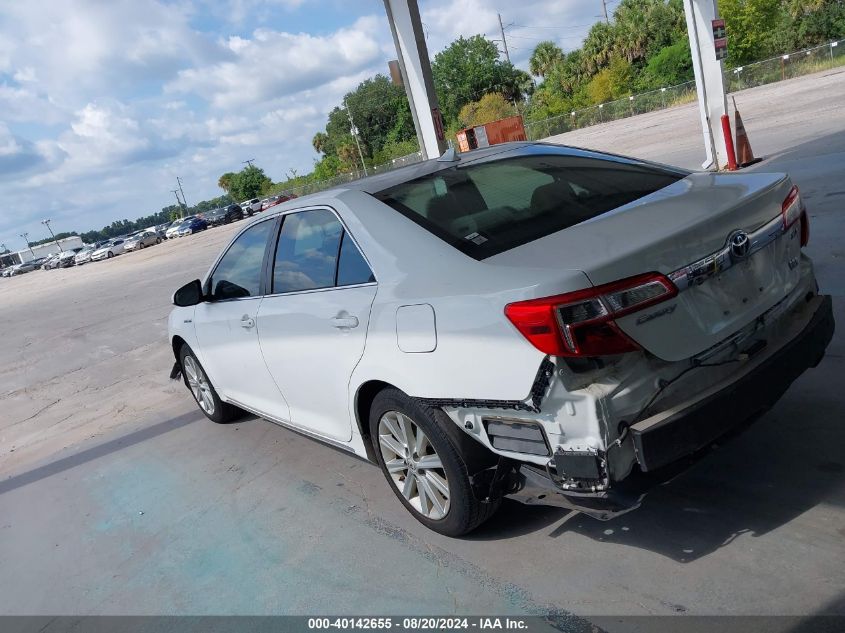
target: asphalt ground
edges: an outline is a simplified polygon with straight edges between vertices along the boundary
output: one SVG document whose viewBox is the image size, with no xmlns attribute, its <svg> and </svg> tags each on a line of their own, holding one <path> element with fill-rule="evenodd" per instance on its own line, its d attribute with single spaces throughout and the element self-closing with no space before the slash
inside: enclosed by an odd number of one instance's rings
<svg viewBox="0 0 845 633">
<path fill-rule="evenodd" d="M 790 172 L 801 187 L 812 217 L 810 246 L 822 291 L 832 294 L 840 328 L 822 364 L 800 377 L 770 413 L 691 470 L 649 495 L 639 510 L 607 523 L 557 509 L 528 507 L 507 501 L 494 519 L 465 539 L 449 539 L 426 530 L 400 506 L 376 467 L 253 416 L 231 425 L 214 425 L 200 414 L 183 385 L 167 379 L 173 359 L 165 335 L 172 290 L 203 273 L 240 224 L 216 229 L 83 267 L 32 273 L 0 282 L 0 614 L 489 614 L 572 613 L 574 626 L 600 615 L 698 614 L 845 615 L 845 333 L 845 215 L 845 73 L 830 72 L 739 93 L 738 100 L 754 149 L 768 159 L 754 169 Z M 696 106 L 684 106 L 571 133 L 555 140 L 694 167 L 703 159 Z"/>
</svg>

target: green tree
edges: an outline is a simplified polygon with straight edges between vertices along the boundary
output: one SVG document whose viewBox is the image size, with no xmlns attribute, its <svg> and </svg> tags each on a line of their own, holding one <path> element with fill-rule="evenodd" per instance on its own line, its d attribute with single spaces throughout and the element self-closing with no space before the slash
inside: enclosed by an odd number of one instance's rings
<svg viewBox="0 0 845 633">
<path fill-rule="evenodd" d="M 770 56 L 784 51 L 779 50 L 777 39 L 780 28 L 783 24 L 786 13 L 783 0 L 721 0 L 719 4 L 720 13 L 725 20 L 728 39 L 729 63 L 733 65 L 743 64 Z"/>
<path fill-rule="evenodd" d="M 517 114 L 516 110 L 513 104 L 507 101 L 503 95 L 498 93 L 488 93 L 478 100 L 464 105 L 459 114 L 458 121 L 462 127 L 471 127 L 484 124 Z"/>
<path fill-rule="evenodd" d="M 272 182 L 266 175 L 262 169 L 253 165 L 249 165 L 231 177 L 229 193 L 234 199 L 239 201 L 246 200 L 259 196 L 265 190 L 271 186 Z"/>
<path fill-rule="evenodd" d="M 624 58 L 617 56 L 613 56 L 608 67 L 600 71 L 590 82 L 587 87 L 587 91 L 593 104 L 604 103 L 630 94 L 634 74 L 632 65 Z"/>
<path fill-rule="evenodd" d="M 562 62 L 564 58 L 564 54 L 560 47 L 552 41 L 547 40 L 539 43 L 535 48 L 529 60 L 529 67 L 532 74 L 536 76 L 543 77 L 547 76 L 554 66 Z"/>
<path fill-rule="evenodd" d="M 675 43 L 662 49 L 649 59 L 642 73 L 639 84 L 640 88 L 646 90 L 675 85 L 689 81 L 693 79 L 693 71 L 690 47 L 686 40 L 680 40 Z"/>
<path fill-rule="evenodd" d="M 510 64 L 499 59 L 499 51 L 495 44 L 480 35 L 476 35 L 469 38 L 459 38 L 442 51 L 436 54 L 432 63 L 432 71 L 434 83 L 443 116 L 447 125 L 456 122 L 461 108 L 466 104 L 481 98 L 485 94 L 491 92 L 502 93 L 507 100 L 522 100 L 525 86 L 526 74 L 516 69 Z"/>
</svg>

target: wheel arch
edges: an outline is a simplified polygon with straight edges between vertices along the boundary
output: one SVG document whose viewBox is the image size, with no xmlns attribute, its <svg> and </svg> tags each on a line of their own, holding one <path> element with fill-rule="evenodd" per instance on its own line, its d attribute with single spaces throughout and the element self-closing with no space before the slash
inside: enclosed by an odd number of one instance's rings
<svg viewBox="0 0 845 633">
<path fill-rule="evenodd" d="M 176 360 L 179 361 L 180 359 L 180 351 L 183 345 L 187 345 L 187 341 L 178 335 L 174 335 L 171 340 L 171 344 L 173 353 Z"/>
<path fill-rule="evenodd" d="M 387 388 L 395 388 L 395 386 L 387 382 L 379 380 L 368 380 L 358 387 L 356 392 L 354 406 L 355 419 L 359 433 L 362 439 L 368 460 L 373 463 L 378 463 L 375 452 L 375 448 L 372 443 L 369 428 L 369 416 L 371 407 L 374 400 L 378 393 Z"/>
</svg>

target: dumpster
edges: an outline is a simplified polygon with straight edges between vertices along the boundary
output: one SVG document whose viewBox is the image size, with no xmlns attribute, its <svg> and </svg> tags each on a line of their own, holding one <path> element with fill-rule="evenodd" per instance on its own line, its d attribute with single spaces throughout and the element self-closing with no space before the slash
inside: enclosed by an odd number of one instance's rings
<svg viewBox="0 0 845 633">
<path fill-rule="evenodd" d="M 512 141 L 525 141 L 527 138 L 521 116 L 512 116 L 482 125 L 460 130 L 456 135 L 460 151 L 465 152 L 475 149 Z"/>
</svg>

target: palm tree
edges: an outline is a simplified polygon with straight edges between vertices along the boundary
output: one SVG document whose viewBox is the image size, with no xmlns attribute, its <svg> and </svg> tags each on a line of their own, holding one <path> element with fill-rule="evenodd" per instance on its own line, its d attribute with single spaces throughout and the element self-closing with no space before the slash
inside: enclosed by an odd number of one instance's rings
<svg viewBox="0 0 845 633">
<path fill-rule="evenodd" d="M 220 176 L 218 180 L 218 187 L 219 187 L 228 193 L 230 191 L 235 174 L 231 172 L 227 172 Z"/>
<path fill-rule="evenodd" d="M 532 54 L 529 61 L 530 70 L 533 75 L 541 77 L 545 77 L 555 65 L 562 61 L 564 56 L 563 51 L 553 41 L 542 41 L 537 45 Z"/>
<path fill-rule="evenodd" d="M 584 42 L 582 49 L 582 60 L 586 74 L 593 75 L 608 64 L 612 53 L 616 38 L 616 28 L 615 24 L 608 24 L 604 22 L 597 22 L 591 28 Z"/>
</svg>

